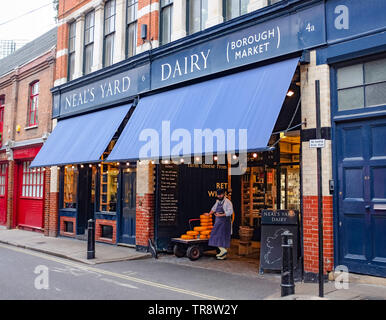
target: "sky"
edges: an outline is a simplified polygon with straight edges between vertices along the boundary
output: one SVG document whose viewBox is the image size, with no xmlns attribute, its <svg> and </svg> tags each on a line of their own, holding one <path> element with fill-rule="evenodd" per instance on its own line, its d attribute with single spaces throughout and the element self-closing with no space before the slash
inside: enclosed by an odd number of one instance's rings
<svg viewBox="0 0 386 320">
<path fill-rule="evenodd" d="M 0 40 L 26 40 L 30 41 L 50 30 L 55 26 L 55 16 L 56 14 L 52 4 L 52 0 L 0 0 Z M 20 16 L 32 10 L 40 8 L 40 7 L 44 6 L 43 8 L 21 17 Z"/>
</svg>

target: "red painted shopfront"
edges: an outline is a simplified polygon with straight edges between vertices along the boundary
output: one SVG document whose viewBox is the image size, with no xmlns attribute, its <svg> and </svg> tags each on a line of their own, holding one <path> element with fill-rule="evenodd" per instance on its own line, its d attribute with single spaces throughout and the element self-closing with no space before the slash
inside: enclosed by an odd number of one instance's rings
<svg viewBox="0 0 386 320">
<path fill-rule="evenodd" d="M 35 169 L 29 168 L 31 162 L 42 146 L 36 147 L 18 149 L 14 150 L 15 170 L 15 180 L 14 193 L 16 196 L 14 199 L 16 217 L 15 222 L 15 227 L 16 227 L 38 231 L 42 231 L 44 226 L 44 177 L 45 173 L 43 168 Z"/>
</svg>

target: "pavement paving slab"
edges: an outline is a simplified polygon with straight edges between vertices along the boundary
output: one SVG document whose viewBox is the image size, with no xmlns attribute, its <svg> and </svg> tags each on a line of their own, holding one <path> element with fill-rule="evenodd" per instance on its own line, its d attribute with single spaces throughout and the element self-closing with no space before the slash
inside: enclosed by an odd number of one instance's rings
<svg viewBox="0 0 386 320">
<path fill-rule="evenodd" d="M 150 258 L 152 254 L 145 252 L 138 252 L 133 248 L 111 245 L 97 242 L 95 248 L 95 259 L 89 260 L 87 258 L 87 241 L 61 237 L 47 237 L 40 233 L 15 229 L 0 229 L 0 243 L 8 244 L 57 256 L 92 265 L 103 263 L 111 262 L 132 260 Z"/>
</svg>

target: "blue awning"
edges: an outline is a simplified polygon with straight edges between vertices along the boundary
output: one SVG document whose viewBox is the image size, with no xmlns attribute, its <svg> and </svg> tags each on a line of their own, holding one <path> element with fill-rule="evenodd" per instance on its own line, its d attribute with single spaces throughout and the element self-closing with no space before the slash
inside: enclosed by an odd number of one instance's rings
<svg viewBox="0 0 386 320">
<path fill-rule="evenodd" d="M 95 162 L 99 160 L 130 109 L 131 104 L 79 116 L 59 121 L 57 125 L 31 164 L 31 167 L 37 167 Z"/>
<path fill-rule="evenodd" d="M 298 63 L 299 59 L 295 58 L 258 68 L 180 88 L 140 99 L 137 107 L 107 160 L 112 161 L 165 158 L 199 154 L 265 150 L 270 137 Z M 220 140 L 229 138 L 236 143 L 217 143 L 214 138 L 212 143 L 207 143 L 202 138 L 202 149 L 200 153 L 199 143 L 194 143 L 196 133 L 198 142 L 200 133 L 198 130 L 210 129 L 212 133 L 219 134 Z M 247 139 L 243 137 L 246 129 Z M 236 135 L 232 139 L 232 131 Z M 190 140 L 185 138 L 190 135 Z"/>
</svg>

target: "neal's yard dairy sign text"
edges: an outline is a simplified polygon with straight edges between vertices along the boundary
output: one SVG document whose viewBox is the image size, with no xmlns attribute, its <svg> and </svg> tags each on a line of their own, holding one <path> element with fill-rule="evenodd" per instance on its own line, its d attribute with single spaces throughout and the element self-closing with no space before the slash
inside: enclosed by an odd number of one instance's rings
<svg viewBox="0 0 386 320">
<path fill-rule="evenodd" d="M 105 79 L 91 83 L 78 89 L 74 89 L 70 91 L 62 93 L 60 96 L 54 96 L 54 116 L 59 115 L 63 116 L 72 113 L 83 111 L 115 102 L 135 95 L 141 92 L 147 91 L 150 89 L 149 64 L 138 68 L 123 72 Z"/>
<path fill-rule="evenodd" d="M 182 51 L 176 54 L 157 59 L 152 64 L 152 89 L 155 89 L 214 73 L 257 62 L 267 59 L 313 47 L 325 43 L 324 5 L 321 3 L 313 7 L 286 16 L 277 18 L 207 42 Z"/>
</svg>

